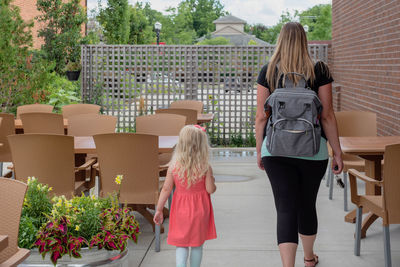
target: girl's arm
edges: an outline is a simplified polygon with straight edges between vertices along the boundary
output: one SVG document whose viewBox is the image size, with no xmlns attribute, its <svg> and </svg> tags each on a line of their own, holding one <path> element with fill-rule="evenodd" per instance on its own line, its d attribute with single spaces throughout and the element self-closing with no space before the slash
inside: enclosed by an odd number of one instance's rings
<svg viewBox="0 0 400 267">
<path fill-rule="evenodd" d="M 212 167 L 210 166 L 209 165 L 209 170 L 207 171 L 205 184 L 206 186 L 206 191 L 210 194 L 214 193 L 216 190 L 215 179 L 213 175 Z"/>
<path fill-rule="evenodd" d="M 269 90 L 265 87 L 259 84 L 257 86 L 257 103 L 256 118 L 255 122 L 256 142 L 257 159 L 258 167 L 262 170 L 264 170 L 264 167 L 262 163 L 261 156 L 261 148 L 263 141 L 263 135 L 264 131 L 268 118 L 266 115 L 264 111 L 264 104 L 269 95 Z"/>
<path fill-rule="evenodd" d="M 322 124 L 325 133 L 328 139 L 329 143 L 332 148 L 334 156 L 332 163 L 332 167 L 333 173 L 337 174 L 341 173 L 343 168 L 342 153 L 338 136 L 337 124 L 333 108 L 332 101 L 332 82 L 323 86 L 319 87 L 318 95 L 321 100 L 323 108 L 321 116 Z M 334 169 L 335 166 L 339 166 L 337 170 Z"/>
<path fill-rule="evenodd" d="M 163 217 L 163 209 L 165 205 L 166 201 L 171 193 L 174 185 L 174 182 L 172 173 L 171 166 L 170 166 L 167 171 L 167 176 L 160 194 L 159 199 L 157 205 L 157 209 L 153 219 L 154 223 L 158 225 L 162 224 L 164 218 Z"/>
</svg>

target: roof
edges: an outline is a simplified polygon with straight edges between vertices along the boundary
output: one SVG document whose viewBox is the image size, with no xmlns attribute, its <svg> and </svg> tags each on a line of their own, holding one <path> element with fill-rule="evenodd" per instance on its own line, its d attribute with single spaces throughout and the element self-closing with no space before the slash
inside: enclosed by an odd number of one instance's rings
<svg viewBox="0 0 400 267">
<path fill-rule="evenodd" d="M 213 22 L 214 24 L 219 23 L 225 23 L 242 24 L 246 24 L 246 21 L 243 20 L 232 15 L 226 15 L 228 16 L 221 17 L 214 21 Z"/>
<path fill-rule="evenodd" d="M 247 34 L 235 35 L 212 34 L 210 38 L 223 37 L 229 40 L 233 45 L 238 46 L 247 46 L 250 40 L 253 40 L 257 42 L 257 45 L 268 45 L 270 44 L 252 35 Z M 196 40 L 199 41 L 201 41 L 205 39 L 206 39 L 205 36 L 202 37 Z"/>
</svg>

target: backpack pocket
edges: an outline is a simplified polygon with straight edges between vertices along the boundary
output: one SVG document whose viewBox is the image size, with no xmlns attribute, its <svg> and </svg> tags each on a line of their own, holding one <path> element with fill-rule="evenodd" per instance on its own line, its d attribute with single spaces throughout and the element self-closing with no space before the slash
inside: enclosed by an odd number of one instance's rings
<svg viewBox="0 0 400 267">
<path fill-rule="evenodd" d="M 301 118 L 293 120 L 282 119 L 278 120 L 267 129 L 267 148 L 271 155 L 276 156 L 313 156 L 319 151 L 319 140 L 315 137 L 319 136 L 315 131 L 321 128 L 314 128 L 314 126 L 311 122 Z"/>
</svg>

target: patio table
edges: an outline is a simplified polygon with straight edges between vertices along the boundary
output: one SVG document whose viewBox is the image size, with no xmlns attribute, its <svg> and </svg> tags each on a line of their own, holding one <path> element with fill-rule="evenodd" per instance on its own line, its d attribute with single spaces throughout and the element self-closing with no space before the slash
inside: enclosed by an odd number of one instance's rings
<svg viewBox="0 0 400 267">
<path fill-rule="evenodd" d="M 391 144 L 400 143 L 400 136 L 376 136 L 372 137 L 339 137 L 343 153 L 359 156 L 365 160 L 365 174 L 370 177 L 377 180 L 383 180 L 381 175 L 382 171 L 381 162 L 384 156 L 385 146 Z M 366 237 L 366 232 L 369 227 L 378 217 L 373 214 L 369 214 L 364 220 L 362 224 L 362 237 Z M 365 191 L 367 195 L 381 195 L 381 188 L 378 186 L 367 184 L 366 185 Z M 345 216 L 345 221 L 353 223 L 355 222 L 356 214 L 356 210 L 353 210 Z"/>
<path fill-rule="evenodd" d="M 0 252 L 5 249 L 8 245 L 8 236 L 4 235 L 0 235 Z"/>
</svg>

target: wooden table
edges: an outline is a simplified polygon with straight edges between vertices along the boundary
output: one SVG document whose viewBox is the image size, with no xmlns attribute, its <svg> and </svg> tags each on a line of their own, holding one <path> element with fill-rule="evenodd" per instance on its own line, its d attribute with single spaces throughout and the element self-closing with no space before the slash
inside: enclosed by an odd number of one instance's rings
<svg viewBox="0 0 400 267">
<path fill-rule="evenodd" d="M 96 154 L 96 149 L 94 140 L 92 136 L 78 137 L 74 137 L 74 141 L 75 153 L 78 154 Z M 173 150 L 178 141 L 179 136 L 159 136 L 159 153 L 168 153 L 173 152 Z"/>
<path fill-rule="evenodd" d="M 212 113 L 203 114 L 199 113 L 197 117 L 197 122 L 198 124 L 210 122 L 213 120 L 214 116 L 214 114 Z"/>
<path fill-rule="evenodd" d="M 340 142 L 342 150 L 345 153 L 359 156 L 365 160 L 365 174 L 370 177 L 377 180 L 383 180 L 381 175 L 382 171 L 381 162 L 383 158 L 386 145 L 400 143 L 400 136 L 378 136 L 374 137 L 340 137 Z M 366 237 L 366 232 L 369 227 L 378 217 L 373 214 L 369 214 L 364 220 L 362 226 L 362 237 Z M 377 186 L 366 184 L 366 195 L 381 195 L 381 188 Z M 353 210 L 345 216 L 345 221 L 353 223 L 355 222 L 356 214 L 356 210 Z"/>
<path fill-rule="evenodd" d="M 4 235 L 0 235 L 0 252 L 5 249 L 8 245 L 8 236 Z"/>
</svg>

